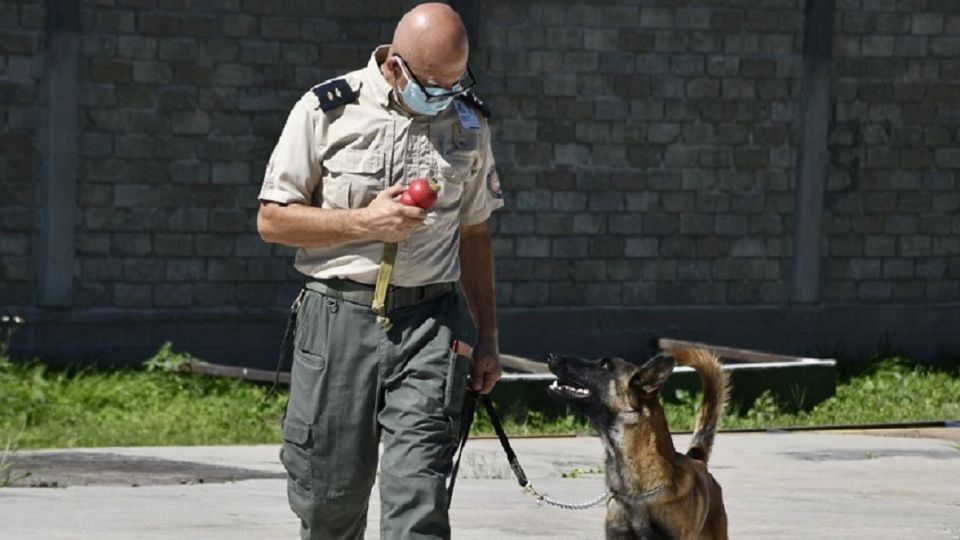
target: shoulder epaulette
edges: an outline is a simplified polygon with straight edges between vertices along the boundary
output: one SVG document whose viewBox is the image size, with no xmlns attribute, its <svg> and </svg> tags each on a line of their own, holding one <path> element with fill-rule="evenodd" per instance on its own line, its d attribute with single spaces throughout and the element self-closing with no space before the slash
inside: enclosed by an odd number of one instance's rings
<svg viewBox="0 0 960 540">
<path fill-rule="evenodd" d="M 489 118 L 491 114 L 491 110 L 476 94 L 469 90 L 456 97 L 460 100 L 478 109 L 484 117 Z"/>
<path fill-rule="evenodd" d="M 328 112 L 332 110 L 353 102 L 357 100 L 358 96 L 358 92 L 352 88 L 350 84 L 345 78 L 338 78 L 320 84 L 312 88 L 312 92 L 316 95 L 319 101 L 319 106 L 324 112 Z"/>
</svg>

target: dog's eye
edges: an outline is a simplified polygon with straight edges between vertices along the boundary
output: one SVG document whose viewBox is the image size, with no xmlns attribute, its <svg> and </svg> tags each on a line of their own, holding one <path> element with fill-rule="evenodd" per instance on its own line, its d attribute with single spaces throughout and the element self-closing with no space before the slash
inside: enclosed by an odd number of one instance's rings
<svg viewBox="0 0 960 540">
<path fill-rule="evenodd" d="M 602 358 L 600 363 L 602 368 L 605 370 L 609 371 L 613 371 L 615 367 L 614 363 L 609 359 L 605 358 L 603 360 Z"/>
</svg>

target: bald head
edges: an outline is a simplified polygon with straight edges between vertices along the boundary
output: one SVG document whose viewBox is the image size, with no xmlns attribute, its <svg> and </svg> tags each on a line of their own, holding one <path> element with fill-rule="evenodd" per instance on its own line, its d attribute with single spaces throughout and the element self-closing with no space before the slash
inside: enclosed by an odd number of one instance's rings
<svg viewBox="0 0 960 540">
<path fill-rule="evenodd" d="M 469 51 L 469 45 L 466 30 L 458 14 L 448 5 L 441 3 L 425 3 L 417 6 L 403 16 L 396 27 L 391 46 L 391 53 L 400 55 L 407 64 L 415 71 L 417 76 L 428 80 L 423 82 L 445 85 L 454 83 L 462 76 L 466 68 Z"/>
</svg>

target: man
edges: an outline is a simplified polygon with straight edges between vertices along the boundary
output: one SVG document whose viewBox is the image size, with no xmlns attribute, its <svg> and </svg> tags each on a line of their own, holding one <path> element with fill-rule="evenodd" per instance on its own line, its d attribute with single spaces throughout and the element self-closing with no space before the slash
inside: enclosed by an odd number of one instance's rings
<svg viewBox="0 0 960 540">
<path fill-rule="evenodd" d="M 307 277 L 296 325 L 290 396 L 283 425 L 282 461 L 288 472 L 288 501 L 301 520 L 302 539 L 363 538 L 368 501 L 376 474 L 378 442 L 384 445 L 380 463 L 381 537 L 393 539 L 450 538 L 445 485 L 451 470 L 468 376 L 474 390 L 487 394 L 500 377 L 490 239 L 485 222 L 502 203 L 482 102 L 468 92 L 474 80 L 467 66 L 469 40 L 459 16 L 445 4 L 431 3 L 415 7 L 400 20 L 390 45 L 376 48 L 367 67 L 315 87 L 294 106 L 269 162 L 260 196 L 258 228 L 264 241 L 299 247 L 294 266 Z M 385 244 L 399 243 L 386 306 L 392 327 L 379 324 L 371 303 Z M 420 176 L 440 185 L 437 202 L 429 211 L 397 202 L 406 185 Z M 470 325 L 461 316 L 455 283 L 459 281 L 477 330 L 472 362 L 452 349 Z"/>
</svg>

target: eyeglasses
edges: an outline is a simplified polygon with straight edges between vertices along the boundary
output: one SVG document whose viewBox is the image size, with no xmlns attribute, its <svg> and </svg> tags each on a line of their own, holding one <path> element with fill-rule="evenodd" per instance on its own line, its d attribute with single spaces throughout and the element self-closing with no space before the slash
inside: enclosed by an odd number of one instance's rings
<svg viewBox="0 0 960 540">
<path fill-rule="evenodd" d="M 424 93 L 428 102 L 439 101 L 462 94 L 472 88 L 476 84 L 476 80 L 471 71 L 468 64 L 466 74 L 449 89 L 437 86 L 427 86 L 421 83 L 408 67 L 402 57 L 398 54 L 393 54 L 397 59 L 403 73 L 406 78 L 411 82 L 417 85 Z"/>
</svg>

